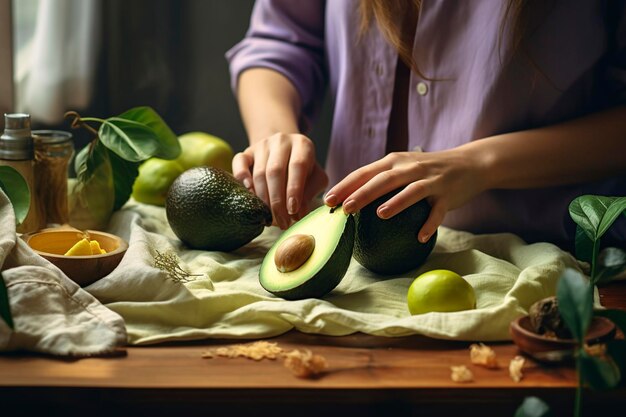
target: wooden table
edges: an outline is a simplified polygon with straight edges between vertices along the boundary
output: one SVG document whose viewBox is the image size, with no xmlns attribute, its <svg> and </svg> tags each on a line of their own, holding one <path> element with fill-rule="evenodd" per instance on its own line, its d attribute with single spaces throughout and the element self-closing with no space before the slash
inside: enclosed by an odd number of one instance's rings
<svg viewBox="0 0 626 417">
<path fill-rule="evenodd" d="M 38 415 L 89 416 L 283 416 L 297 417 L 346 415 L 353 416 L 511 416 L 525 396 L 536 395 L 549 403 L 556 415 L 572 416 L 576 383 L 574 369 L 567 365 L 546 367 L 529 360 L 524 370 L 524 379 L 517 384 L 508 375 L 508 362 L 520 352 L 512 343 L 491 344 L 497 354 L 501 369 L 491 370 L 469 364 L 468 343 L 441 341 L 422 337 L 382 338 L 359 334 L 345 337 L 325 337 L 292 332 L 274 339 L 283 349 L 306 348 L 325 357 L 329 363 L 329 371 L 318 379 L 300 379 L 293 376 L 279 361 L 217 358 L 204 359 L 200 356 L 208 349 L 234 343 L 230 341 L 208 341 L 147 347 L 130 347 L 118 357 L 75 360 L 63 360 L 27 354 L 0 355 L 0 416 Z M 585 416 L 626 416 L 626 386 L 606 392 L 584 391 Z M 601 287 L 602 303 L 608 307 L 626 309 L 626 281 Z M 463 384 L 451 382 L 449 366 L 466 364 L 474 373 L 475 382 Z"/>
</svg>

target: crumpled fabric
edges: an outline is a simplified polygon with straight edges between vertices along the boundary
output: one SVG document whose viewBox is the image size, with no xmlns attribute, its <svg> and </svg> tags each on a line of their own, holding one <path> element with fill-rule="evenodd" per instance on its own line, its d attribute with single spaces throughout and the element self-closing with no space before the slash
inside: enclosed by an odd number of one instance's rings
<svg viewBox="0 0 626 417">
<path fill-rule="evenodd" d="M 0 271 L 8 292 L 8 297 L 14 328 L 11 328 L 0 318 L 0 351 L 16 351 L 20 350 L 45 353 L 52 355 L 77 357 L 114 354 L 127 343 L 127 335 L 123 318 L 104 306 L 95 298 L 70 279 L 56 267 L 33 251 L 15 232 L 15 219 L 13 209 L 6 195 L 0 189 Z"/>
<path fill-rule="evenodd" d="M 391 337 L 419 334 L 441 339 L 473 341 L 491 341 L 510 340 L 509 323 L 525 313 L 535 301 L 555 294 L 558 280 L 566 268 L 578 268 L 578 263 L 570 254 L 549 243 L 527 244 L 517 236 L 510 234 L 474 235 L 441 227 L 436 247 L 423 266 L 407 273 L 386 277 L 368 271 L 353 259 L 343 280 L 332 292 L 322 298 L 287 301 L 269 294 L 259 285 L 258 272 L 263 258 L 282 231 L 271 226 L 250 243 L 230 253 L 192 250 L 184 246 L 169 227 L 164 208 L 131 202 L 114 214 L 108 230 L 130 242 L 127 255 L 110 275 L 88 286 L 86 290 L 125 319 L 131 345 L 211 338 L 246 339 L 272 337 L 294 329 L 302 332 L 338 336 L 360 332 L 372 335 Z M 477 309 L 450 313 L 430 313 L 413 316 L 408 312 L 406 297 L 409 286 L 419 274 L 432 269 L 450 269 L 462 275 L 475 288 Z M 155 257 L 168 251 L 180 257 L 180 267 L 190 273 L 189 282 L 181 282 L 155 266 Z"/>
</svg>

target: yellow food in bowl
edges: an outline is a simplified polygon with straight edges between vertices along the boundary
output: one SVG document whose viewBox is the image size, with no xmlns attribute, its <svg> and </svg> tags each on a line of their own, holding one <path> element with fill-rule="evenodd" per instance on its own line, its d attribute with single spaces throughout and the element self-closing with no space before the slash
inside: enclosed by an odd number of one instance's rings
<svg viewBox="0 0 626 417">
<path fill-rule="evenodd" d="M 28 245 L 38 254 L 55 265 L 70 278 L 82 286 L 88 285 L 112 272 L 121 261 L 128 247 L 127 242 L 117 236 L 103 232 L 90 230 L 86 231 L 72 230 L 58 228 L 56 229 L 46 229 L 40 232 L 23 236 Z"/>
<path fill-rule="evenodd" d="M 87 238 L 83 238 L 73 245 L 64 255 L 67 256 L 87 256 L 107 253 L 106 250 L 102 249 L 99 244 L 98 240 L 90 240 Z"/>
</svg>

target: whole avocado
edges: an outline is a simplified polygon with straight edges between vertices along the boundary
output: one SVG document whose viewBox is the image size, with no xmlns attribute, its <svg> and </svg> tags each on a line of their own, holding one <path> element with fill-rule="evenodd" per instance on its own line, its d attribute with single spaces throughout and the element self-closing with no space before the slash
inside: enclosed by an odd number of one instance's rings
<svg viewBox="0 0 626 417">
<path fill-rule="evenodd" d="M 385 275 L 400 274 L 416 268 L 423 264 L 435 245 L 437 237 L 437 232 L 425 243 L 421 243 L 417 237 L 419 231 L 428 218 L 431 208 L 426 200 L 421 200 L 394 216 L 384 220 L 377 216 L 376 210 L 379 206 L 402 190 L 397 189 L 372 202 L 363 208 L 355 215 L 356 231 L 353 257 L 364 267 L 374 272 Z"/>
<path fill-rule="evenodd" d="M 238 182 L 232 175 L 218 168 L 212 167 L 196 167 L 183 172 L 174 182 L 168 192 L 165 203 L 167 219 L 172 229 L 181 241 L 191 248 L 215 251 L 230 251 L 240 248 L 262 233 L 265 226 L 271 225 L 272 221 L 271 211 L 264 202 Z"/>
</svg>

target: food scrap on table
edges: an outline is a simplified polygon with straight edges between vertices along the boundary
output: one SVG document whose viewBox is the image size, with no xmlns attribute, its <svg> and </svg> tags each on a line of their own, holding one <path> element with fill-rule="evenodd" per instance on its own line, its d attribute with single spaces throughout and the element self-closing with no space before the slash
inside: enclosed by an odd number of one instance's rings
<svg viewBox="0 0 626 417">
<path fill-rule="evenodd" d="M 318 375 L 328 368 L 328 364 L 326 360 L 323 356 L 313 354 L 309 349 L 303 351 L 297 350 L 292 350 L 291 352 L 285 353 L 284 366 L 290 370 L 294 375 L 300 378 L 310 378 Z"/>
<path fill-rule="evenodd" d="M 276 343 L 264 341 L 259 341 L 249 344 L 242 344 L 225 347 L 219 347 L 202 353 L 202 358 L 212 358 L 216 356 L 231 358 L 242 357 L 258 361 L 265 359 L 275 360 L 279 355 L 283 353 L 283 349 L 279 347 Z"/>
<path fill-rule="evenodd" d="M 474 380 L 472 372 L 464 365 L 457 366 L 451 366 L 451 377 L 452 381 L 457 382 L 464 383 L 471 382 Z"/>
<path fill-rule="evenodd" d="M 498 368 L 498 365 L 495 351 L 483 343 L 470 345 L 470 355 L 471 363 L 477 365 L 483 366 L 487 368 L 493 369 Z"/>
<path fill-rule="evenodd" d="M 264 341 L 257 341 L 249 344 L 242 344 L 225 347 L 219 347 L 202 353 L 202 358 L 210 359 L 217 357 L 235 358 L 242 357 L 258 361 L 265 359 L 275 360 L 280 357 L 284 358 L 284 366 L 292 372 L 296 377 L 303 378 L 310 378 L 318 375 L 328 368 L 328 364 L 325 358 L 321 355 L 313 354 L 309 349 L 301 351 L 296 349 L 288 352 L 281 348 L 277 343 Z"/>
<path fill-rule="evenodd" d="M 511 379 L 516 382 L 520 382 L 523 377 L 522 369 L 525 363 L 525 359 L 521 356 L 517 355 L 510 361 L 509 368 L 509 372 Z"/>
</svg>

